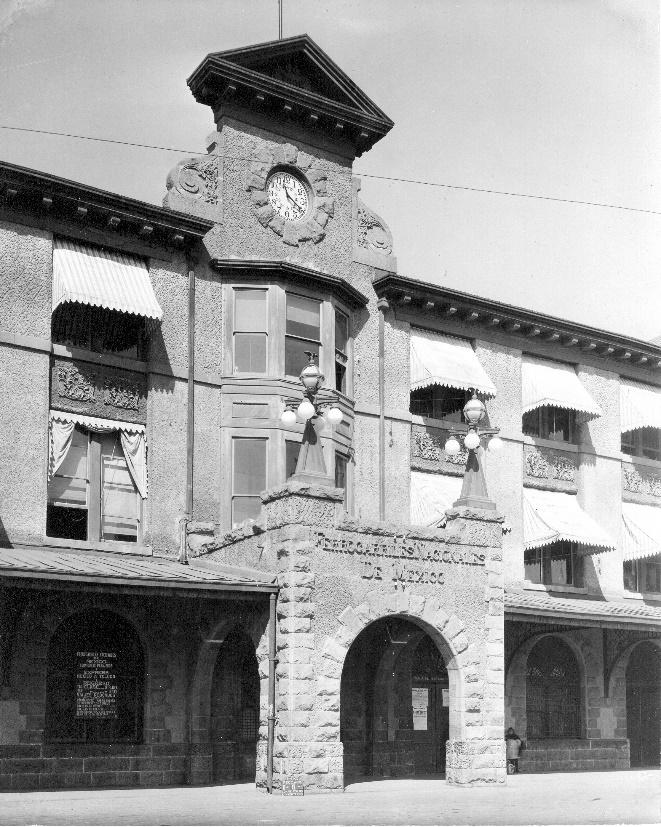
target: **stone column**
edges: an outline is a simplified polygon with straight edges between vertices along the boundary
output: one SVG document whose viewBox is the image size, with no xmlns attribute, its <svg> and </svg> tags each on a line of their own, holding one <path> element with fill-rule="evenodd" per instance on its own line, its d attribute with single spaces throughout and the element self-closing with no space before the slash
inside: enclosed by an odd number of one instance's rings
<svg viewBox="0 0 661 827">
<path fill-rule="evenodd" d="M 279 585 L 277 643 L 276 725 L 273 784 L 279 790 L 286 781 L 302 783 L 306 792 L 343 790 L 343 757 L 340 739 L 340 686 L 341 664 L 335 663 L 336 675 L 315 674 L 314 614 L 315 576 L 311 562 L 313 547 L 312 526 L 332 526 L 335 522 L 336 507 L 341 507 L 343 492 L 333 488 L 324 488 L 296 483 L 290 484 L 269 492 L 263 497 L 269 541 L 276 553 Z M 258 785 L 263 780 L 261 770 L 258 774 Z"/>
<path fill-rule="evenodd" d="M 451 702 L 455 703 L 456 718 L 459 723 L 458 732 L 451 730 L 446 753 L 446 778 L 449 784 L 472 785 L 502 783 L 506 782 L 506 764 L 504 734 L 504 583 L 501 539 L 503 518 L 492 511 L 464 508 L 456 508 L 447 512 L 448 541 L 455 535 L 475 547 L 485 547 L 487 580 L 484 587 L 485 629 L 481 647 L 474 642 L 470 649 L 457 656 L 464 680 Z"/>
</svg>

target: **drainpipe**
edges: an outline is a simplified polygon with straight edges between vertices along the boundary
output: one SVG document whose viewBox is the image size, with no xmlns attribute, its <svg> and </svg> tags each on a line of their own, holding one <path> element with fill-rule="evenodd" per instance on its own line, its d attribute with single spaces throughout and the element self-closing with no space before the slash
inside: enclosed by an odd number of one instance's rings
<svg viewBox="0 0 661 827">
<path fill-rule="evenodd" d="M 269 610 L 269 663 L 268 686 L 268 711 L 267 722 L 268 726 L 267 739 L 267 792 L 272 795 L 273 787 L 273 767 L 275 724 L 275 686 L 276 654 L 276 603 L 277 595 L 271 592 Z"/>
<path fill-rule="evenodd" d="M 385 380 L 384 367 L 385 345 L 385 313 L 389 308 L 389 304 L 386 298 L 380 298 L 376 304 L 379 311 L 378 350 L 379 416 L 379 521 L 385 521 Z"/>
<path fill-rule="evenodd" d="M 187 531 L 187 526 L 193 515 L 193 473 L 194 451 L 194 412 L 195 390 L 194 380 L 195 356 L 195 278 L 194 261 L 187 255 L 188 279 L 188 350 L 187 409 L 186 460 L 186 506 L 185 517 L 180 522 L 181 528 L 179 562 L 188 566 Z"/>
</svg>

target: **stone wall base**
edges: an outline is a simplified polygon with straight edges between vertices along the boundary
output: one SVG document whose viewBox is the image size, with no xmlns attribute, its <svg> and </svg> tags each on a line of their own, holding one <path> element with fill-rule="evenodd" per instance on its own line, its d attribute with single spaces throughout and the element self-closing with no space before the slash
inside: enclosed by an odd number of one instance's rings
<svg viewBox="0 0 661 827">
<path fill-rule="evenodd" d="M 506 782 L 506 761 L 505 744 L 503 740 L 448 740 L 446 751 L 446 779 L 448 783 L 459 785 L 488 785 Z"/>
<path fill-rule="evenodd" d="M 625 739 L 547 739 L 527 741 L 519 759 L 519 771 L 525 773 L 532 773 L 587 770 L 611 770 L 628 769 L 630 765 L 629 742 Z"/>
<path fill-rule="evenodd" d="M 343 746 L 341 742 L 276 742 L 274 748 L 273 791 L 281 792 L 284 781 L 301 783 L 306 794 L 320 792 L 344 791 Z M 258 788 L 266 790 L 267 777 L 266 768 L 267 746 L 265 741 L 260 741 L 257 746 L 257 761 L 256 784 Z"/>
<path fill-rule="evenodd" d="M 205 758 L 191 753 L 191 746 L 180 744 L 127 745 L 103 745 L 87 746 L 66 744 L 55 745 L 25 744 L 0 746 L 0 790 L 23 790 L 104 787 L 152 787 L 193 783 L 209 783 L 208 773 L 198 780 L 193 780 L 188 773 L 198 758 Z"/>
</svg>

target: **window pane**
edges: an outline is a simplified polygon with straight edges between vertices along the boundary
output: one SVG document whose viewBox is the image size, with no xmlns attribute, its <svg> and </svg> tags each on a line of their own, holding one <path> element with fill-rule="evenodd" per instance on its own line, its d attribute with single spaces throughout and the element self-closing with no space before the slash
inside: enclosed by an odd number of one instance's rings
<svg viewBox="0 0 661 827">
<path fill-rule="evenodd" d="M 541 549 L 531 549 L 525 551 L 524 556 L 525 579 L 533 583 L 541 583 L 542 581 L 541 561 L 542 557 L 542 553 Z"/>
<path fill-rule="evenodd" d="M 72 435 L 72 440 L 68 453 L 48 485 L 48 500 L 51 504 L 68 508 L 87 509 L 88 438 L 87 434 L 75 428 Z"/>
<path fill-rule="evenodd" d="M 286 334 L 320 341 L 320 302 L 300 296 L 288 293 L 287 298 L 286 321 Z"/>
<path fill-rule="evenodd" d="M 539 421 L 540 417 L 539 409 L 523 413 L 522 424 L 522 428 L 523 434 L 530 436 L 541 436 L 540 425 Z"/>
<path fill-rule="evenodd" d="M 261 439 L 234 438 L 233 443 L 233 497 L 245 495 L 256 497 L 266 488 L 266 452 L 267 440 Z"/>
<path fill-rule="evenodd" d="M 648 592 L 661 592 L 661 563 L 657 562 L 648 562 L 646 564 L 646 573 L 645 590 Z"/>
<path fill-rule="evenodd" d="M 243 372 L 266 373 L 267 337 L 265 333 L 236 333 L 234 337 L 234 368 L 235 372 Z"/>
<path fill-rule="evenodd" d="M 560 549 L 550 546 L 546 550 L 550 560 L 550 584 L 567 585 L 572 584 L 572 559 L 571 550 L 562 543 Z"/>
<path fill-rule="evenodd" d="M 286 440 L 285 444 L 286 448 L 286 478 L 289 479 L 295 472 L 299 454 L 300 452 L 300 443 L 290 440 Z"/>
<path fill-rule="evenodd" d="M 345 314 L 338 310 L 335 310 L 335 349 L 346 355 L 347 351 L 348 333 L 348 318 Z"/>
<path fill-rule="evenodd" d="M 641 430 L 641 443 L 642 455 L 648 458 L 655 459 L 661 459 L 661 444 L 660 437 L 661 431 L 656 428 L 646 427 Z"/>
<path fill-rule="evenodd" d="M 139 507 L 137 493 L 125 460 L 119 439 L 114 435 L 102 439 L 102 484 L 101 529 L 102 539 L 137 542 L 138 537 Z"/>
<path fill-rule="evenodd" d="M 260 496 L 253 497 L 239 496 L 232 499 L 232 519 L 233 527 L 235 527 L 246 519 L 258 519 L 262 505 Z"/>
<path fill-rule="evenodd" d="M 637 566 L 635 561 L 625 561 L 623 565 L 623 571 L 624 587 L 626 591 L 638 592 L 637 571 Z"/>
<path fill-rule="evenodd" d="M 335 458 L 335 487 L 345 489 L 346 487 L 346 480 L 347 458 L 341 454 L 336 453 Z"/>
<path fill-rule="evenodd" d="M 266 290 L 238 289 L 235 292 L 235 307 L 234 330 L 246 332 L 266 332 Z"/>
<path fill-rule="evenodd" d="M 548 407 L 548 418 L 549 428 L 547 438 L 552 440 L 569 442 L 571 439 L 571 421 L 573 412 L 568 410 L 552 407 Z"/>
<path fill-rule="evenodd" d="M 446 419 L 456 422 L 462 422 L 462 411 L 467 399 L 467 391 L 434 385 L 412 391 L 410 397 L 410 408 L 411 412 L 418 415 L 440 419 Z"/>
<path fill-rule="evenodd" d="M 299 376 L 302 370 L 308 362 L 305 351 L 310 351 L 317 355 L 317 365 L 320 360 L 320 347 L 318 342 L 286 337 L 285 340 L 285 374 L 289 376 Z"/>
<path fill-rule="evenodd" d="M 336 359 L 335 370 L 335 388 L 342 393 L 346 393 L 346 365 L 342 362 Z"/>
</svg>

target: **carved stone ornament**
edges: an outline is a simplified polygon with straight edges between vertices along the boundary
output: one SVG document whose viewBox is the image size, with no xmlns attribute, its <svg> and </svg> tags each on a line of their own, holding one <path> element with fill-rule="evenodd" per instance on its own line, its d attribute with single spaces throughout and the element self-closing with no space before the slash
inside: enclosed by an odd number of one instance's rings
<svg viewBox="0 0 661 827">
<path fill-rule="evenodd" d="M 623 486 L 625 491 L 656 497 L 661 497 L 661 476 L 652 472 L 637 467 L 633 466 L 623 466 Z"/>
<path fill-rule="evenodd" d="M 85 375 L 80 372 L 74 364 L 66 367 L 61 366 L 57 368 L 57 374 L 58 392 L 59 396 L 65 398 L 83 402 L 95 402 L 95 394 L 96 374 L 92 373 Z"/>
<path fill-rule="evenodd" d="M 163 202 L 165 206 L 171 209 L 213 219 L 218 218 L 219 194 L 219 168 L 220 156 L 214 152 L 210 154 L 182 159 L 169 173 L 166 180 L 167 192 Z M 215 148 L 215 142 L 210 145 Z"/>
<path fill-rule="evenodd" d="M 464 450 L 460 451 L 457 455 L 449 455 L 444 452 L 444 445 L 447 438 L 447 432 L 443 431 L 437 431 L 437 435 L 431 433 L 427 430 L 418 426 L 414 426 L 411 436 L 411 458 L 436 462 L 447 463 L 458 466 L 465 466 L 468 452 Z"/>
<path fill-rule="evenodd" d="M 326 172 L 313 166 L 315 158 L 290 144 L 284 144 L 271 151 L 263 150 L 248 166 L 245 178 L 245 190 L 249 192 L 254 214 L 260 224 L 281 236 L 284 243 L 294 247 L 306 242 L 318 243 L 325 237 L 327 224 L 334 216 L 335 200 L 328 196 Z M 310 185 L 313 201 L 309 218 L 299 221 L 287 221 L 276 213 L 269 202 L 267 191 L 267 182 L 269 175 L 275 167 L 290 168 L 302 174 Z"/>
<path fill-rule="evenodd" d="M 575 460 L 566 454 L 548 449 L 531 448 L 527 447 L 525 451 L 525 472 L 528 477 L 543 479 L 554 479 L 574 483 L 576 479 L 577 468 Z"/>
<path fill-rule="evenodd" d="M 136 384 L 121 377 L 105 378 L 104 387 L 104 401 L 107 405 L 128 410 L 138 410 L 140 397 L 140 387 Z"/>
<path fill-rule="evenodd" d="M 383 220 L 366 206 L 362 200 L 357 198 L 357 217 L 356 242 L 358 246 L 386 256 L 392 255 L 393 249 L 393 238 L 389 229 Z"/>
</svg>

